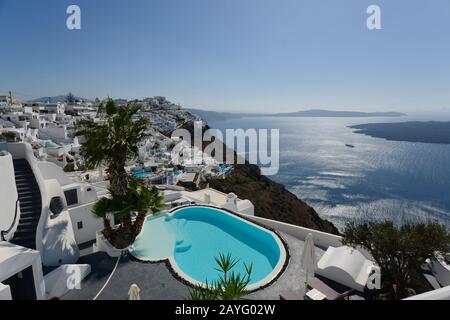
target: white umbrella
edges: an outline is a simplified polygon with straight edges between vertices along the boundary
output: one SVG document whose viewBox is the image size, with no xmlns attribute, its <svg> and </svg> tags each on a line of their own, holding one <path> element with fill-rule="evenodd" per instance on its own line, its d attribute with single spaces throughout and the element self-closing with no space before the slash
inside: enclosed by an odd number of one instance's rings
<svg viewBox="0 0 450 320">
<path fill-rule="evenodd" d="M 140 289 L 136 284 L 132 284 L 130 287 L 128 294 L 128 300 L 141 300 L 140 295 Z"/>
<path fill-rule="evenodd" d="M 317 264 L 315 252 L 315 248 L 312 234 L 310 233 L 309 233 L 306 238 L 302 256 L 301 261 L 301 265 L 306 275 L 305 284 L 305 289 L 307 284 L 309 276 L 313 277 L 315 272 L 317 268 Z"/>
</svg>

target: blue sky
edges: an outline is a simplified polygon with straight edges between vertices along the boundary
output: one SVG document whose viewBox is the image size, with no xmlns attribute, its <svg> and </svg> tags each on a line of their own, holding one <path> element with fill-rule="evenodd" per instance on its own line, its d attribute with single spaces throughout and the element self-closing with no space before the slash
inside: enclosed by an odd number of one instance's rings
<svg viewBox="0 0 450 320">
<path fill-rule="evenodd" d="M 162 95 L 185 106 L 224 111 L 267 112 L 292 111 L 313 108 L 384 111 L 450 110 L 450 0 L 341 0 L 70 0 L 27 1 L 23 0 L 0 0 L 0 94 L 8 90 L 25 99 L 71 92 L 89 98 L 106 96 L 132 98 Z M 82 12 L 82 30 L 70 31 L 66 28 L 66 7 L 71 4 L 80 5 Z M 366 27 L 366 9 L 371 4 L 380 5 L 382 15 L 382 30 L 369 31 Z"/>
</svg>

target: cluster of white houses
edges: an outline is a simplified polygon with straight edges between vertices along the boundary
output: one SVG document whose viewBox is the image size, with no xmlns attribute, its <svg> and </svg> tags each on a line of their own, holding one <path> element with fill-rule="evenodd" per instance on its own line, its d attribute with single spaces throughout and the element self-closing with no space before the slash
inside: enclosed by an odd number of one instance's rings
<svg viewBox="0 0 450 320">
<path fill-rule="evenodd" d="M 108 195 L 107 189 L 109 184 L 102 168 L 88 172 L 77 171 L 77 167 L 83 164 L 79 154 L 80 144 L 77 138 L 70 138 L 76 120 L 83 117 L 90 117 L 98 121 L 95 108 L 88 104 L 69 106 L 63 103 L 33 104 L 17 105 L 7 97 L 0 97 L 0 299 L 47 299 L 64 295 L 71 287 L 66 284 L 76 269 L 79 276 L 76 281 L 80 282 L 90 271 L 90 265 L 78 265 L 79 257 L 91 254 L 96 250 L 102 250 L 114 256 L 99 238 L 99 233 L 103 228 L 103 222 L 91 213 L 93 204 L 100 198 Z M 225 194 L 207 187 L 196 191 L 190 191 L 178 185 L 180 181 L 198 184 L 203 176 L 223 178 L 232 171 L 232 166 L 223 166 L 208 158 L 200 163 L 196 162 L 173 166 L 170 150 L 174 142 L 155 127 L 150 138 L 139 146 L 139 157 L 126 168 L 131 174 L 146 180 L 160 189 L 168 206 L 172 208 L 192 204 L 205 204 L 242 214 L 257 222 L 302 240 L 310 233 L 322 248 L 341 246 L 340 237 L 333 235 L 255 216 L 254 204 L 233 194 Z M 442 258 L 432 262 L 433 273 L 443 288 L 429 292 L 414 298 L 421 299 L 450 299 L 450 268 Z M 155 114 L 164 119 L 162 129 L 172 128 L 166 121 L 176 122 L 181 113 L 178 108 L 160 96 L 148 100 L 146 113 Z M 54 270 L 44 275 L 44 267 L 54 267 Z M 188 115 L 186 120 L 194 120 L 194 116 Z"/>
<path fill-rule="evenodd" d="M 0 134 L 9 133 L 9 140 L 31 142 L 35 155 L 40 159 L 44 159 L 55 163 L 64 168 L 68 162 L 75 161 L 75 168 L 80 166 L 82 160 L 79 156 L 80 145 L 78 139 L 73 137 L 75 124 L 78 120 L 86 118 L 101 122 L 102 118 L 98 116 L 98 109 L 91 102 L 79 102 L 71 104 L 61 102 L 27 103 L 14 102 L 7 96 L 2 96 L 0 100 Z M 163 97 L 155 97 L 138 101 L 142 106 L 141 110 L 135 117 L 146 117 L 151 125 L 149 128 L 150 138 L 146 139 L 139 147 L 139 158 L 129 164 L 129 170 L 154 184 L 175 184 L 179 181 L 198 183 L 200 174 L 212 178 L 222 178 L 231 172 L 230 168 L 226 168 L 210 161 L 197 163 L 181 163 L 181 168 L 174 170 L 168 167 L 172 157 L 170 151 L 176 142 L 162 133 L 173 131 L 180 124 L 198 119 L 188 112 L 180 111 L 181 107 L 168 101 Z M 128 102 L 119 99 L 116 103 L 120 106 Z"/>
<path fill-rule="evenodd" d="M 0 244 L 0 298 L 7 299 L 18 298 L 29 298 L 44 299 L 64 294 L 68 288 L 57 284 L 60 282 L 64 284 L 70 275 L 66 270 L 75 267 L 80 256 L 92 253 L 93 250 L 102 250 L 102 245 L 93 244 L 99 231 L 103 229 L 103 223 L 91 213 L 93 204 L 101 197 L 107 196 L 108 181 L 102 179 L 80 180 L 78 173 L 67 174 L 55 163 L 37 159 L 31 144 L 24 142 L 9 143 L 3 142 L 0 146 L 0 229 L 2 233 L 2 240 Z M 196 191 L 188 191 L 181 187 L 160 184 L 159 188 L 163 194 L 166 203 L 171 207 L 196 203 L 207 204 L 250 215 L 254 215 L 254 207 L 250 201 L 238 199 L 234 194 L 225 194 L 210 188 Z M 42 266 L 59 267 L 44 277 L 42 271 Z M 81 265 L 82 275 L 88 275 L 89 266 Z"/>
<path fill-rule="evenodd" d="M 103 224 L 91 212 L 93 204 L 101 197 L 107 196 L 108 181 L 103 167 L 93 171 L 77 171 L 82 165 L 79 139 L 73 136 L 76 121 L 85 118 L 102 121 L 94 107 L 86 102 L 73 105 L 65 103 L 20 103 L 5 97 L 0 98 L 0 299 L 27 298 L 44 299 L 61 295 L 68 289 L 58 284 L 64 282 L 68 269 L 76 264 L 80 256 L 101 249 L 101 245 L 92 244 Z M 172 166 L 170 149 L 176 142 L 160 133 L 168 129 L 174 129 L 175 115 L 179 116 L 178 109 L 161 97 L 148 100 L 140 116 L 152 115 L 164 120 L 159 124 L 151 121 L 150 137 L 139 146 L 139 157 L 127 165 L 129 173 L 159 187 L 170 207 L 200 202 L 253 214 L 253 206 L 249 201 L 237 199 L 235 195 L 226 195 L 211 189 L 207 189 L 191 192 L 177 186 L 178 182 L 198 182 L 203 173 L 224 177 L 230 170 L 216 164 L 188 164 L 181 166 Z M 44 277 L 42 267 L 59 267 Z M 89 266 L 78 266 L 84 276 L 89 273 Z M 182 122 L 194 119 L 188 114 L 189 119 L 182 119 Z"/>
</svg>

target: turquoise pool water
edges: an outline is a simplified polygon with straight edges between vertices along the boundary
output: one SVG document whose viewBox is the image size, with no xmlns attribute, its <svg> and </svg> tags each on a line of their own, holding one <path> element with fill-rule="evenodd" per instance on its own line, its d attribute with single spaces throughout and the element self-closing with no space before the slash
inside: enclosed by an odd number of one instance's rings
<svg viewBox="0 0 450 320">
<path fill-rule="evenodd" d="M 45 144 L 45 148 L 49 149 L 53 149 L 57 147 L 57 145 L 51 142 L 46 142 Z"/>
<path fill-rule="evenodd" d="M 132 175 L 137 178 L 143 178 L 148 177 L 153 175 L 153 173 L 151 172 L 135 172 L 137 173 L 133 173 Z"/>
<path fill-rule="evenodd" d="M 139 259 L 155 261 L 168 258 L 175 270 L 188 281 L 203 283 L 218 279 L 219 275 L 214 258 L 221 253 L 229 253 L 240 261 L 233 270 L 239 273 L 245 274 L 244 263 L 253 263 L 253 269 L 250 285 L 260 286 L 272 279 L 281 269 L 285 259 L 285 251 L 280 239 L 273 233 L 219 209 L 199 206 L 180 208 L 171 215 L 161 215 L 147 218 L 144 226 L 144 230 L 132 246 L 131 253 Z"/>
</svg>

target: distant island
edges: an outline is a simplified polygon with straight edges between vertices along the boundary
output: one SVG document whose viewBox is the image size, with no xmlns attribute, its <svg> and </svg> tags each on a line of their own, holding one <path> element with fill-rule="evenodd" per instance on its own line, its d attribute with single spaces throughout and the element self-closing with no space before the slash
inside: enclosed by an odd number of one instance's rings
<svg viewBox="0 0 450 320">
<path fill-rule="evenodd" d="M 63 103 L 67 101 L 67 94 L 65 95 L 60 95 L 49 97 L 43 97 L 35 99 L 29 100 L 26 102 L 31 103 L 49 103 L 47 102 L 56 103 Z M 76 96 L 72 96 L 75 101 L 93 102 L 92 100 L 85 98 Z"/>
<path fill-rule="evenodd" d="M 399 117 L 404 116 L 407 114 L 396 112 L 370 112 L 348 111 L 338 111 L 315 109 L 311 109 L 313 110 L 308 110 L 289 113 L 277 113 L 272 116 L 289 117 Z"/>
<path fill-rule="evenodd" d="M 211 111 L 196 109 L 186 109 L 189 111 L 199 116 L 206 121 L 221 121 L 231 119 L 247 117 L 317 117 L 399 117 L 404 116 L 407 114 L 396 112 L 370 112 L 348 111 L 338 111 L 315 109 L 294 112 L 286 113 L 243 113 L 221 112 Z"/>
<path fill-rule="evenodd" d="M 417 142 L 441 144 L 450 144 L 450 122 L 439 122 L 435 121 L 423 122 L 416 121 L 414 122 L 386 123 L 373 123 L 350 126 L 353 129 L 357 129 L 355 133 L 365 134 L 373 137 L 382 138 L 393 141 L 398 141 Z"/>
</svg>

